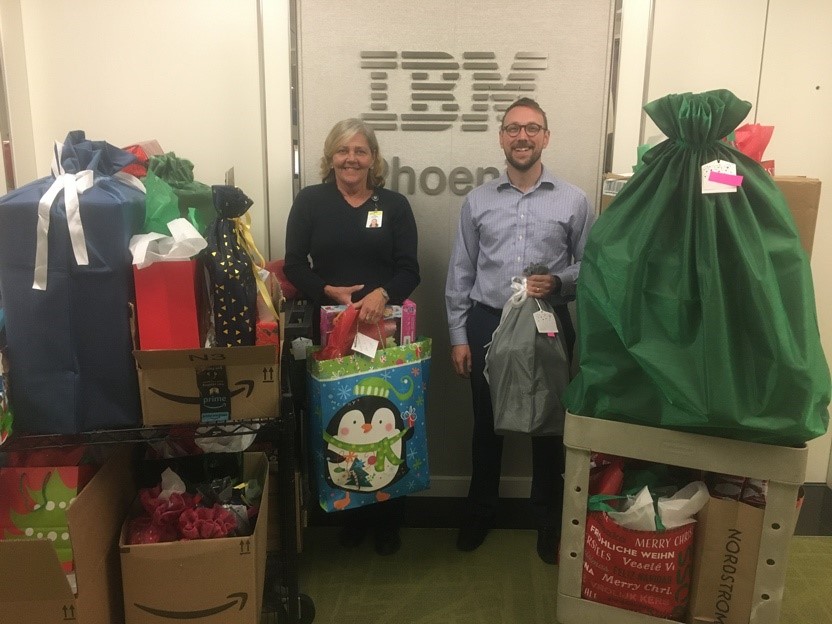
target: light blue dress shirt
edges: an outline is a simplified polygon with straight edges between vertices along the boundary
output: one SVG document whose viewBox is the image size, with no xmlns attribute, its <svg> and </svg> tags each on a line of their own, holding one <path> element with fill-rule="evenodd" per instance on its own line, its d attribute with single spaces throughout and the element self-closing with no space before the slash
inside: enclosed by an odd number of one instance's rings
<svg viewBox="0 0 832 624">
<path fill-rule="evenodd" d="M 450 260 L 446 283 L 446 305 L 451 345 L 467 344 L 466 321 L 469 312 L 475 301 L 500 310 L 512 293 L 510 285 L 513 277 L 523 275 L 523 269 L 534 262 L 547 265 L 551 274 L 560 278 L 562 285 L 559 293 L 548 298 L 555 306 L 574 299 L 580 264 L 587 236 L 595 217 L 585 193 L 581 189 L 554 176 L 544 167 L 537 183 L 525 193 L 511 184 L 505 172 L 498 178 L 476 188 L 467 195 L 461 210 L 459 226 Z"/>
</svg>

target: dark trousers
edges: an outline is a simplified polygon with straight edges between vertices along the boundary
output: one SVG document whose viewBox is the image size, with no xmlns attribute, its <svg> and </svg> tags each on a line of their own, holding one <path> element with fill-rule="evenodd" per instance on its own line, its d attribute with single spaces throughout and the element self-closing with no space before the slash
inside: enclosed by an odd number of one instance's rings
<svg viewBox="0 0 832 624">
<path fill-rule="evenodd" d="M 472 445 L 472 474 L 468 497 L 469 513 L 488 522 L 494 519 L 497 507 L 503 445 L 503 437 L 494 433 L 494 418 L 490 390 L 483 374 L 487 347 L 499 323 L 501 311 L 476 303 L 468 315 L 466 328 L 472 359 L 471 381 L 474 422 Z M 562 475 L 565 469 L 565 457 L 562 436 L 532 436 L 532 481 L 530 499 L 534 519 L 539 528 L 553 528 L 559 531 L 562 512 L 563 484 Z M 571 361 L 575 333 L 565 305 L 556 307 L 555 311 L 561 324 L 563 335 Z"/>
</svg>

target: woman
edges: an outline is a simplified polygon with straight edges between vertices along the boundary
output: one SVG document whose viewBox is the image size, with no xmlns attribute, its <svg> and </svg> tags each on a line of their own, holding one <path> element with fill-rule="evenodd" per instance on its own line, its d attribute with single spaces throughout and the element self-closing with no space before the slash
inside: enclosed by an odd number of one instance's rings
<svg viewBox="0 0 832 624">
<path fill-rule="evenodd" d="M 358 119 L 347 119 L 337 123 L 327 135 L 321 160 L 321 176 L 324 183 L 305 188 L 298 193 L 287 221 L 285 273 L 290 282 L 318 306 L 332 304 L 354 305 L 359 311 L 359 321 L 374 323 L 380 320 L 386 303 L 401 304 L 420 282 L 417 254 L 417 228 L 410 205 L 403 195 L 383 188 L 383 163 L 374 131 Z M 346 522 L 339 538 L 343 546 L 357 546 L 370 526 L 373 530 L 375 547 L 378 554 L 392 554 L 400 548 L 399 528 L 403 509 L 403 499 L 398 498 L 364 508 L 342 512 Z"/>
</svg>

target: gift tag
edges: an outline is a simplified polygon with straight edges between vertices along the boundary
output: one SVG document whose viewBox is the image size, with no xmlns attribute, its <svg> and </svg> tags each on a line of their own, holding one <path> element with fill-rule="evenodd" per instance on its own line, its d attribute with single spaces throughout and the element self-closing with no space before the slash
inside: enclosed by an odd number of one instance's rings
<svg viewBox="0 0 832 624">
<path fill-rule="evenodd" d="M 558 334 L 557 322 L 553 313 L 544 310 L 540 310 L 533 313 L 536 326 L 539 333 L 550 334 Z"/>
<path fill-rule="evenodd" d="M 742 182 L 742 176 L 736 175 L 736 164 L 728 161 L 720 160 L 715 160 L 703 165 L 701 169 L 702 194 L 723 193 L 727 193 L 736 192 L 737 188 Z"/>
<path fill-rule="evenodd" d="M 362 353 L 370 358 L 374 358 L 379 345 L 377 340 L 359 332 L 357 332 L 351 349 L 355 352 Z"/>
</svg>

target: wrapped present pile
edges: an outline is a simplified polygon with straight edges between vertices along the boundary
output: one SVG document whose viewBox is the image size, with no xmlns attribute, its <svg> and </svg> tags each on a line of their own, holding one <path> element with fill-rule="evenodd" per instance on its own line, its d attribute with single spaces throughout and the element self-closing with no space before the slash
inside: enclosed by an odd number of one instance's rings
<svg viewBox="0 0 832 624">
<path fill-rule="evenodd" d="M 83 131 L 74 131 L 55 146 L 51 174 L 0 197 L 0 299 L 4 302 L 8 363 L 2 391 L 3 408 L 0 412 L 0 440 L 9 434 L 13 409 L 16 431 L 22 434 L 70 434 L 107 429 L 187 422 L 208 422 L 275 417 L 277 407 L 280 289 L 252 239 L 247 211 L 252 203 L 238 188 L 224 185 L 211 187 L 194 179 L 193 164 L 151 141 L 120 148 L 103 141 L 87 139 Z M 203 352 L 182 357 L 213 361 L 213 366 L 191 366 L 186 373 L 170 377 L 175 386 L 159 385 L 137 353 L 182 353 L 186 350 Z M 226 358 L 206 349 L 263 345 L 268 349 L 232 357 L 229 366 L 215 366 Z M 149 368 L 172 369 L 169 354 L 164 362 L 153 361 Z M 147 398 L 167 401 L 165 411 Z"/>
</svg>

